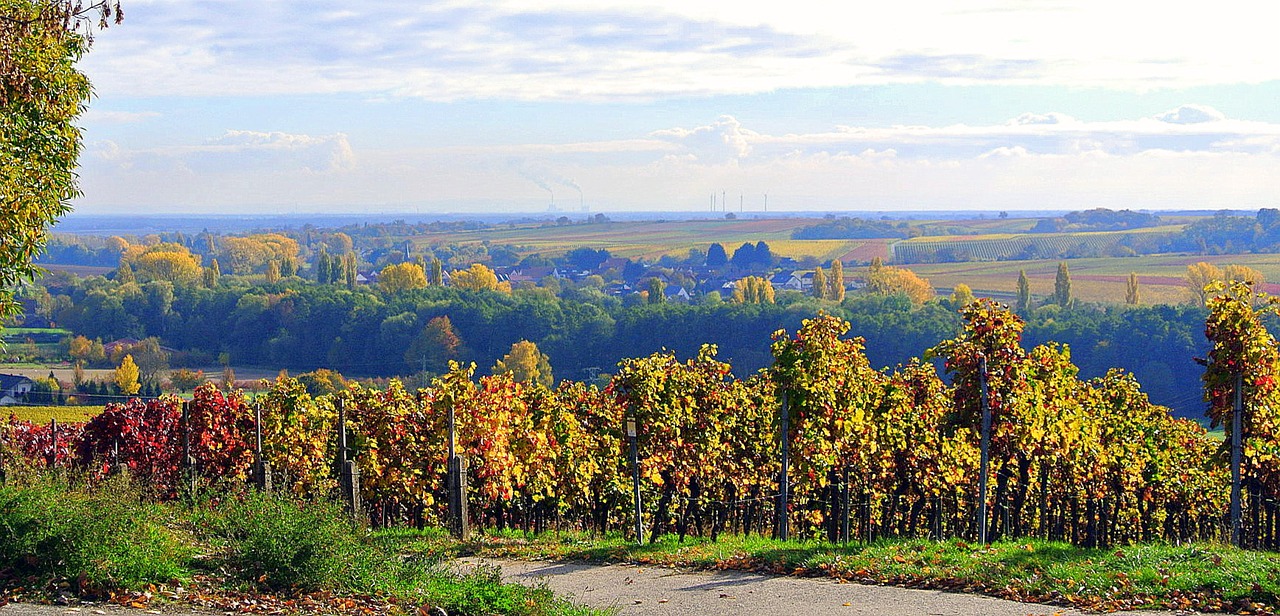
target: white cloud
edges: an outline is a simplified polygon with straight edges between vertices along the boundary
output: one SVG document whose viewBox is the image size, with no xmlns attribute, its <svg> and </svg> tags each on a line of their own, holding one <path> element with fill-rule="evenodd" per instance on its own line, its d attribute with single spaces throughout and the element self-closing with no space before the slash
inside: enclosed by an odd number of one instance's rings
<svg viewBox="0 0 1280 616">
<path fill-rule="evenodd" d="M 751 154 L 751 140 L 760 135 L 742 127 L 740 122 L 730 115 L 721 116 L 713 123 L 691 129 L 677 128 L 655 131 L 649 136 L 678 144 L 697 160 L 706 163 L 716 164 L 737 161 Z"/>
<path fill-rule="evenodd" d="M 1009 120 L 1008 124 L 1018 126 L 1024 125 L 1069 124 L 1079 122 L 1074 118 L 1065 114 L 1054 112 L 1044 114 L 1030 113 L 1025 113 L 1017 117 Z"/>
<path fill-rule="evenodd" d="M 1189 104 L 1161 113 L 1155 116 L 1157 120 L 1174 124 L 1195 124 L 1225 120 L 1225 116 L 1220 112 L 1208 106 Z"/>
<path fill-rule="evenodd" d="M 917 0 L 859 5 L 855 19 L 839 19 L 828 1 L 737 3 L 730 11 L 718 0 L 658 0 L 603 4 L 595 0 L 519 0 L 407 3 L 391 0 L 364 0 L 337 8 L 294 2 L 143 0 L 130 7 L 126 24 L 103 33 L 84 64 L 101 92 L 140 96 L 312 94 L 346 92 L 443 100 L 490 98 L 529 100 L 637 99 L 671 96 L 769 92 L 778 89 L 922 82 L 1095 86 L 1141 90 L 1211 84 L 1257 83 L 1280 78 L 1280 39 L 1270 31 L 1280 20 L 1280 4 L 1228 1 L 1203 11 L 1177 11 L 1147 4 L 1084 0 L 1068 3 L 998 0 L 962 3 Z"/>
</svg>

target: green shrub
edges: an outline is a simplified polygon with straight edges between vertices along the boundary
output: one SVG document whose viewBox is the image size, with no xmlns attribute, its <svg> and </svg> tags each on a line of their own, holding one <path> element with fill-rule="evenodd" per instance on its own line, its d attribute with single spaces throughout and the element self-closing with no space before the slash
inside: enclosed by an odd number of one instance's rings
<svg viewBox="0 0 1280 616">
<path fill-rule="evenodd" d="M 340 589 L 342 579 L 350 574 L 350 567 L 358 557 L 362 541 L 355 526 L 338 507 L 326 502 L 298 502 L 282 496 L 249 492 L 240 497 L 226 500 L 217 509 L 213 530 L 226 542 L 228 563 L 241 578 L 267 588 Z"/>
<path fill-rule="evenodd" d="M 166 510 L 161 506 L 142 502 L 139 493 L 123 478 L 116 478 L 92 487 L 76 486 L 48 478 L 39 478 L 28 485 L 5 485 L 0 490 L 0 566 L 12 567 L 17 574 L 70 579 L 83 579 L 93 588 L 139 588 L 146 585 L 184 578 L 188 575 L 187 565 L 193 552 L 166 524 Z"/>
</svg>

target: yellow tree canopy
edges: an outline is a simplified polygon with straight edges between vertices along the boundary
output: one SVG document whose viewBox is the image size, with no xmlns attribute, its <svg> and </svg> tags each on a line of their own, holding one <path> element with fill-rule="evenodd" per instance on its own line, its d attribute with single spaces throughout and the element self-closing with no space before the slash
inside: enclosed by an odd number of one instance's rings
<svg viewBox="0 0 1280 616">
<path fill-rule="evenodd" d="M 121 393 L 129 396 L 134 395 L 140 390 L 139 375 L 139 369 L 135 363 L 131 355 L 125 355 L 114 373 L 114 380 Z"/>
<path fill-rule="evenodd" d="M 158 243 L 150 246 L 136 245 L 129 246 L 121 256 L 121 265 L 129 267 L 138 282 L 147 282 L 155 280 L 165 280 L 181 286 L 191 286 L 202 279 L 202 269 L 199 258 L 182 245 L 174 243 Z"/>
<path fill-rule="evenodd" d="M 500 284 L 495 273 L 483 264 L 475 263 L 465 270 L 459 270 L 452 273 L 452 285 L 457 288 L 481 291 L 482 290 L 510 292 L 510 287 L 508 283 Z"/>
<path fill-rule="evenodd" d="M 504 358 L 497 361 L 492 370 L 493 375 L 510 374 L 513 379 L 519 382 L 539 383 L 549 388 L 555 385 L 548 356 L 540 352 L 535 343 L 527 340 L 522 340 L 513 344 L 508 354 Z"/>
<path fill-rule="evenodd" d="M 935 292 L 927 279 L 922 278 L 909 269 L 882 265 L 878 267 L 872 267 L 868 274 L 868 290 L 873 293 L 882 294 L 891 294 L 904 293 L 916 306 L 934 298 Z"/>
<path fill-rule="evenodd" d="M 406 290 L 426 288 L 427 280 L 424 269 L 416 263 L 407 262 L 389 265 L 380 271 L 378 279 L 379 286 L 384 292 L 395 293 Z"/>
</svg>

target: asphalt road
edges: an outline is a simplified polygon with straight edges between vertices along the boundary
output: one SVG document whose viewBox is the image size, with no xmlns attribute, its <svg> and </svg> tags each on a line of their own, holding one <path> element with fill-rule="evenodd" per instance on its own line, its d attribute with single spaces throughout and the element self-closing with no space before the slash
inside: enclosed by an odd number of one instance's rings
<svg viewBox="0 0 1280 616">
<path fill-rule="evenodd" d="M 986 615 L 990 616 L 1073 615 L 1081 612 L 1042 605 L 1021 603 L 975 595 L 842 583 L 832 579 L 791 577 L 731 571 L 703 572 L 684 572 L 668 568 L 627 565 L 600 566 L 567 563 L 469 559 L 470 563 L 481 562 L 500 565 L 507 580 L 530 584 L 542 581 L 558 593 L 570 594 L 579 602 L 598 607 L 618 606 L 621 616 L 674 615 L 703 616 L 802 615 L 957 616 Z M 1116 612 L 1132 616 L 1174 616 L 1175 612 Z"/>
</svg>

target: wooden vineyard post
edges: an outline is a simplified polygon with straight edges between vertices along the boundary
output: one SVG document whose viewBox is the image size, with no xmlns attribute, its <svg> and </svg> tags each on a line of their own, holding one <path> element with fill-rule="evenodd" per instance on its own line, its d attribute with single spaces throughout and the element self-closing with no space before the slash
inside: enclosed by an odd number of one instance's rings
<svg viewBox="0 0 1280 616">
<path fill-rule="evenodd" d="M 189 497 L 195 495 L 195 481 L 194 462 L 191 451 L 190 401 L 183 400 L 182 405 L 182 478 Z"/>
<path fill-rule="evenodd" d="M 465 462 L 462 456 L 457 453 L 456 444 L 456 424 L 454 407 L 450 405 L 448 409 L 448 458 L 447 481 L 449 524 L 451 535 L 460 540 L 466 540 L 469 535 L 469 529 L 466 494 L 467 488 L 467 479 L 465 471 Z"/>
<path fill-rule="evenodd" d="M 58 424 L 56 418 L 52 418 L 50 421 L 50 437 L 51 441 L 49 451 L 46 457 L 47 468 L 53 468 L 56 463 L 57 450 Z"/>
<path fill-rule="evenodd" d="M 845 466 L 843 470 L 841 495 L 843 500 L 843 509 L 841 534 L 841 538 L 844 543 L 848 543 L 851 541 L 850 534 L 851 499 L 850 478 L 849 466 Z"/>
<path fill-rule="evenodd" d="M 979 366 L 981 423 L 980 466 L 977 523 L 978 529 L 978 542 L 985 545 L 988 541 L 987 524 L 988 520 L 987 499 L 989 467 L 990 463 L 989 454 L 992 421 L 989 402 L 987 362 L 985 357 L 979 357 Z"/>
<path fill-rule="evenodd" d="M 1242 373 L 1237 373 L 1235 380 L 1232 420 L 1231 455 L 1231 486 L 1229 512 L 1229 518 L 1232 546 L 1243 547 L 1241 489 L 1242 444 L 1243 382 L 1243 377 Z"/>
<path fill-rule="evenodd" d="M 787 392 L 783 391 L 781 410 L 780 446 L 781 450 L 781 466 L 779 482 L 779 490 L 777 510 L 777 538 L 786 541 L 788 537 L 789 525 L 788 515 L 789 493 L 789 409 Z"/>
<path fill-rule="evenodd" d="M 638 441 L 636 419 L 634 415 L 629 414 L 626 418 L 626 433 L 629 440 L 630 456 L 633 484 L 634 528 L 637 544 L 644 545 L 644 535 L 642 519 L 642 509 L 640 475 L 638 460 Z"/>
<path fill-rule="evenodd" d="M 362 509 L 360 498 L 360 482 L 359 471 L 355 461 L 348 457 L 348 444 L 345 409 L 343 399 L 339 398 L 334 401 L 338 414 L 338 452 L 339 486 L 342 499 L 349 515 L 353 517 L 359 517 Z"/>
<path fill-rule="evenodd" d="M 264 457 L 263 452 L 262 421 L 262 411 L 261 404 L 255 400 L 253 405 L 255 416 L 255 427 L 253 483 L 258 490 L 264 492 L 270 492 L 272 488 L 269 466 Z"/>
</svg>

